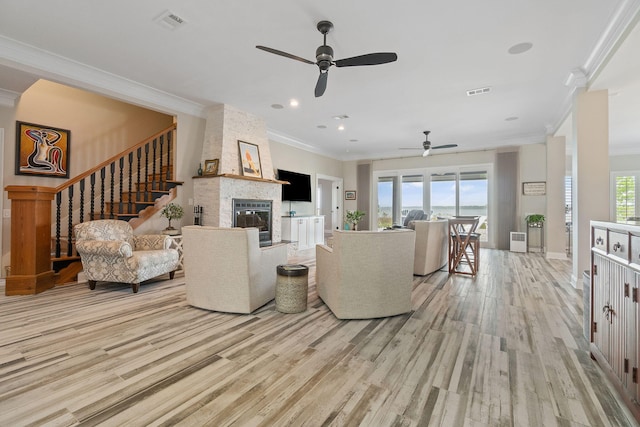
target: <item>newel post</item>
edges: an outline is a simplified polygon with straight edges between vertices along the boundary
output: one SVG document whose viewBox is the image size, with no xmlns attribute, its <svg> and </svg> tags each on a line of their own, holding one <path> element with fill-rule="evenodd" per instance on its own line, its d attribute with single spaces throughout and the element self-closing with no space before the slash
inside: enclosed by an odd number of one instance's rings
<svg viewBox="0 0 640 427">
<path fill-rule="evenodd" d="M 5 295 L 25 295 L 38 293 L 55 286 L 54 275 L 51 263 L 51 201 L 55 198 L 56 188 L 33 186 L 7 186 L 8 197 L 11 201 L 11 273 L 6 279 Z"/>
</svg>

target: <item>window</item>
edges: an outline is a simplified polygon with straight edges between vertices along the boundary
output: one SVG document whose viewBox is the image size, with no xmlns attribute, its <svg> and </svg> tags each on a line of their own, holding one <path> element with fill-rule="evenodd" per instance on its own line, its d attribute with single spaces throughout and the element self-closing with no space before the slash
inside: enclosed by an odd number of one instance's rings
<svg viewBox="0 0 640 427">
<path fill-rule="evenodd" d="M 614 177 L 615 186 L 614 190 L 615 198 L 615 220 L 618 222 L 626 221 L 633 217 L 637 217 L 636 210 L 636 176 L 630 175 Z"/>
</svg>

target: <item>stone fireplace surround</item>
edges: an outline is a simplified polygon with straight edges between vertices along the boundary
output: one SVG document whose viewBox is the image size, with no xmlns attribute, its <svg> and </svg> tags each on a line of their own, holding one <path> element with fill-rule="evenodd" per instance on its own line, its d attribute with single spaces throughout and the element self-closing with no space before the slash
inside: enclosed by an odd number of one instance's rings
<svg viewBox="0 0 640 427">
<path fill-rule="evenodd" d="M 202 148 L 201 163 L 211 159 L 219 159 L 218 175 L 209 175 L 194 177 L 194 203 L 203 207 L 202 224 L 206 226 L 225 227 L 233 227 L 233 199 L 272 200 L 272 242 L 281 242 L 281 203 L 282 181 L 276 180 L 271 158 L 266 124 L 263 119 L 225 104 L 210 107 L 207 111 L 206 123 Z M 239 154 L 238 141 L 242 141 L 257 145 L 260 159 L 261 178 L 242 175 L 241 159 Z"/>
</svg>

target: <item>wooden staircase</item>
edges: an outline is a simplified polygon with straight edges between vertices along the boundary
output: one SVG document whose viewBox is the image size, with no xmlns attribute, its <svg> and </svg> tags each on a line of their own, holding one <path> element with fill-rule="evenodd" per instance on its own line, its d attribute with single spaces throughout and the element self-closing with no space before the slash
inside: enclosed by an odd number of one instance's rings
<svg viewBox="0 0 640 427">
<path fill-rule="evenodd" d="M 173 162 L 168 158 L 169 163 L 159 166 L 156 171 L 157 159 L 152 161 L 153 167 L 143 169 L 152 169 L 152 173 L 140 174 L 140 164 L 138 164 L 138 173 L 129 173 L 129 178 L 133 180 L 131 184 L 123 182 L 123 170 L 127 168 L 123 159 L 129 158 L 129 172 L 133 164 L 131 160 L 135 152 L 130 149 L 117 156 L 116 160 L 112 159 L 99 165 L 101 172 L 101 180 L 104 184 L 107 173 L 105 169 L 108 165 L 111 172 L 111 179 L 108 188 L 109 201 L 104 201 L 106 192 L 102 191 L 100 196 L 94 195 L 90 198 L 91 210 L 87 220 L 114 219 L 128 221 L 134 229 L 157 214 L 161 209 L 177 196 L 177 187 L 184 183 L 174 180 Z M 68 234 L 52 237 L 51 261 L 54 274 L 55 285 L 59 285 L 76 281 L 78 273 L 82 270 L 82 265 L 75 249 L 75 241 L 72 230 L 74 225 L 84 220 L 82 211 L 77 221 L 69 221 Z M 138 149 L 138 159 L 142 158 L 141 152 L 145 149 L 145 154 L 149 154 L 149 144 L 156 145 L 157 138 L 155 136 L 147 140 L 146 148 L 138 147 L 142 143 L 137 145 Z M 116 172 L 115 163 L 120 163 L 120 188 L 114 184 Z M 93 203 L 99 203 L 100 209 L 95 211 Z M 123 192 L 123 185 L 128 185 L 128 189 Z M 176 130 L 174 125 L 169 131 Z M 153 148 L 154 156 L 157 149 Z"/>
</svg>

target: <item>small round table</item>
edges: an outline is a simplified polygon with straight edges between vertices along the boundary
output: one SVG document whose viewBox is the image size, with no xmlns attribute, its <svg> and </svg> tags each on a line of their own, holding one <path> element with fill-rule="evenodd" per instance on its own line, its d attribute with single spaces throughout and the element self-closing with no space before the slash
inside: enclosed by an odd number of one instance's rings
<svg viewBox="0 0 640 427">
<path fill-rule="evenodd" d="M 304 265 L 296 264 L 277 265 L 277 276 L 275 302 L 276 310 L 283 313 L 296 313 L 305 311 L 307 307 L 308 281 L 308 267 Z"/>
</svg>

